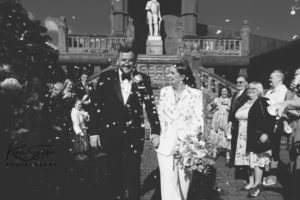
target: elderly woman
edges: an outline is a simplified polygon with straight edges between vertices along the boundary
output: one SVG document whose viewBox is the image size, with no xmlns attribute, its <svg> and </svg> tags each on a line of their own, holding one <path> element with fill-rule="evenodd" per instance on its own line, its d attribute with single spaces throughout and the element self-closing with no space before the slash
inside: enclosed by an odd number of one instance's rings
<svg viewBox="0 0 300 200">
<path fill-rule="evenodd" d="M 261 184 L 264 167 L 270 163 L 271 150 L 271 146 L 270 142 L 269 137 L 272 133 L 274 129 L 275 119 L 267 111 L 268 104 L 267 102 L 267 98 L 262 97 L 263 93 L 263 87 L 261 83 L 255 82 L 249 83 L 248 93 L 249 99 L 241 108 L 237 110 L 236 117 L 239 121 L 239 132 L 237 144 L 236 158 L 235 163 L 237 165 L 245 165 L 250 167 L 249 179 L 249 183 L 241 190 L 245 190 L 249 191 L 248 196 L 253 197 L 257 197 L 261 191 Z"/>
</svg>

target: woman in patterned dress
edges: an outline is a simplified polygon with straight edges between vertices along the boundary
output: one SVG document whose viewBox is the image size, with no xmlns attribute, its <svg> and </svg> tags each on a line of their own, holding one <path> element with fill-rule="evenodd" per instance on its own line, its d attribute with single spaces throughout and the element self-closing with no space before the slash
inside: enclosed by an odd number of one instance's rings
<svg viewBox="0 0 300 200">
<path fill-rule="evenodd" d="M 249 100 L 239 109 L 237 111 L 235 116 L 239 121 L 239 131 L 238 136 L 235 163 L 236 166 L 250 166 L 249 175 L 249 183 L 241 190 L 245 190 L 249 191 L 248 196 L 253 197 L 257 197 L 261 191 L 261 184 L 264 167 L 270 163 L 271 150 L 271 146 L 269 136 L 274 130 L 275 120 L 267 111 L 268 104 L 267 102 L 267 98 L 262 97 L 263 93 L 263 87 L 261 83 L 253 82 L 249 84 L 248 92 Z"/>
<path fill-rule="evenodd" d="M 170 70 L 170 78 L 172 85 L 161 89 L 158 107 L 158 111 L 161 127 L 160 143 L 158 148 L 156 149 L 157 153 L 160 172 L 161 192 L 162 200 L 186 200 L 192 176 L 192 172 L 177 166 L 173 156 L 175 146 L 178 140 L 179 139 L 183 139 L 188 135 L 196 135 L 203 131 L 204 122 L 203 115 L 203 95 L 201 91 L 195 88 L 196 84 L 191 69 L 186 65 L 181 63 L 173 66 Z"/>
<path fill-rule="evenodd" d="M 229 163 L 230 159 L 230 152 L 231 146 L 230 137 L 227 133 L 228 118 L 230 107 L 231 102 L 230 93 L 230 89 L 226 87 L 222 87 L 220 91 L 219 97 L 215 98 L 212 103 L 211 102 L 208 106 L 208 110 L 214 112 L 212 122 L 212 129 L 210 133 L 210 140 L 214 143 L 220 148 L 225 149 L 226 153 L 226 163 Z"/>
</svg>

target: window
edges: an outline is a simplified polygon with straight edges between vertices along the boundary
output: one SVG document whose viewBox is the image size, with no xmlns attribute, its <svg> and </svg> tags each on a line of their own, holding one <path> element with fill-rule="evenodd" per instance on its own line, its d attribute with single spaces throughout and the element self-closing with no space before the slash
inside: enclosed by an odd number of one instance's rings
<svg viewBox="0 0 300 200">
<path fill-rule="evenodd" d="M 82 48 L 84 47 L 84 39 L 83 38 L 79 38 L 79 47 Z"/>
<path fill-rule="evenodd" d="M 73 47 L 78 47 L 78 42 L 76 37 L 72 38 L 73 40 Z"/>
</svg>

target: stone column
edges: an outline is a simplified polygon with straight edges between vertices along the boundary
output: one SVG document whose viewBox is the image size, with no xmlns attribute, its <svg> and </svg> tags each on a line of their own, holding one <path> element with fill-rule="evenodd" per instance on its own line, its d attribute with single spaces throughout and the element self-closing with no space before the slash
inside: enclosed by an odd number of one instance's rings
<svg viewBox="0 0 300 200">
<path fill-rule="evenodd" d="M 244 20 L 243 23 L 243 25 L 240 31 L 241 39 L 241 56 L 249 56 L 250 51 L 249 47 L 250 41 L 249 37 L 250 33 L 250 29 L 248 25 L 248 21 L 246 20 Z"/>
<path fill-rule="evenodd" d="M 197 15 L 197 0 L 182 0 L 182 2 L 181 6 L 182 6 L 181 10 L 181 14 L 183 31 L 183 35 L 196 35 L 196 31 Z"/>
<path fill-rule="evenodd" d="M 127 35 L 126 34 L 126 30 L 128 14 L 128 9 L 127 0 L 111 0 L 111 10 L 112 14 L 111 19 L 112 31 L 112 35 L 123 36 Z"/>
<path fill-rule="evenodd" d="M 241 56 L 246 56 L 247 58 L 250 54 L 250 27 L 248 26 L 248 22 L 249 21 L 245 20 L 243 21 L 243 25 L 240 31 L 241 39 Z M 247 76 L 247 67 L 242 67 L 239 71 L 239 75 Z"/>
<path fill-rule="evenodd" d="M 59 52 L 64 54 L 67 53 L 68 48 L 67 47 L 67 39 L 68 29 L 66 23 L 66 17 L 64 16 L 60 16 L 59 20 L 58 29 L 59 27 L 58 38 L 58 42 Z"/>
</svg>

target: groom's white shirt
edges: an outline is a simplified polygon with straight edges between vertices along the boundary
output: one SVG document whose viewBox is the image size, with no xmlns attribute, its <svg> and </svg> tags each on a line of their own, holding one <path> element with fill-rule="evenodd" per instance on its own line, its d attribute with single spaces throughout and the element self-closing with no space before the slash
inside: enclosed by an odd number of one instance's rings
<svg viewBox="0 0 300 200">
<path fill-rule="evenodd" d="M 161 126 L 161 130 L 160 143 L 159 147 L 156 151 L 161 154 L 167 156 L 172 155 L 177 139 L 183 139 L 187 135 L 195 135 L 199 133 L 204 131 L 203 103 L 203 95 L 201 91 L 187 86 L 186 87 L 183 92 L 177 105 L 175 101 L 174 89 L 170 86 L 161 89 L 159 102 L 158 107 L 158 113 Z"/>
</svg>

